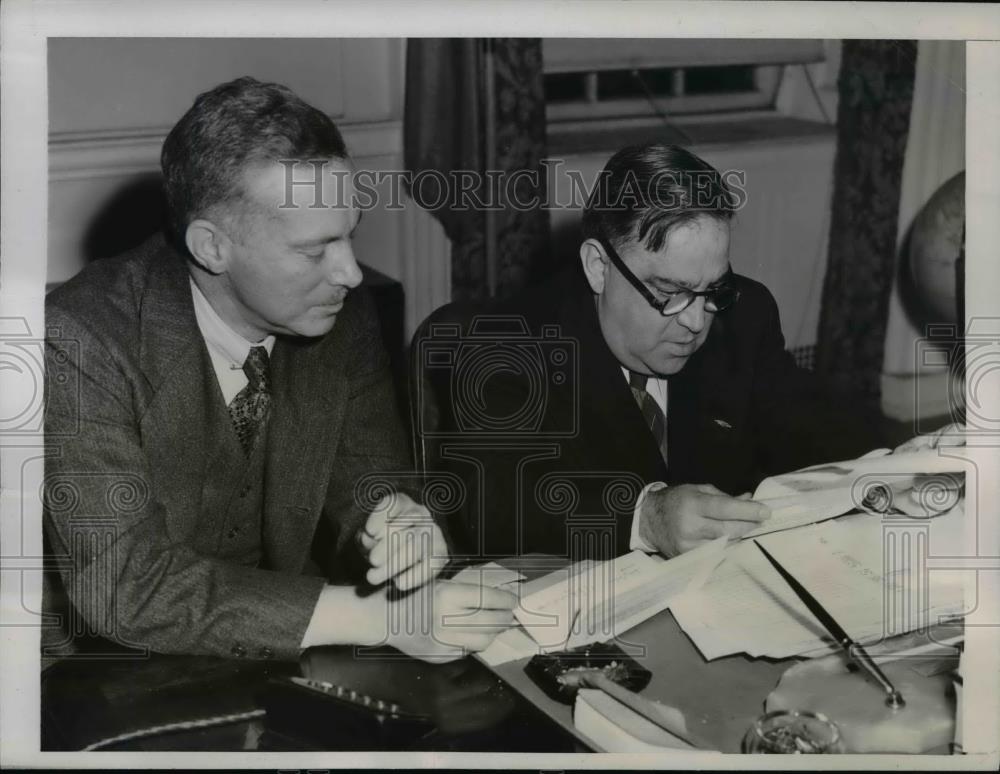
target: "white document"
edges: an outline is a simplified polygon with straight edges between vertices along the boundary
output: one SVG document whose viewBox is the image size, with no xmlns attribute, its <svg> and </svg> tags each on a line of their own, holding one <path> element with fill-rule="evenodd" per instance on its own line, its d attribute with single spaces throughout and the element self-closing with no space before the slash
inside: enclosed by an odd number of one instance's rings
<svg viewBox="0 0 1000 774">
<path fill-rule="evenodd" d="M 495 562 L 489 562 L 484 564 L 467 567 L 458 572 L 451 580 L 455 582 L 482 585 L 497 588 L 508 586 L 524 580 L 526 576 L 515 570 L 505 568 Z"/>
<path fill-rule="evenodd" d="M 649 569 L 639 581 L 626 588 L 617 590 L 610 605 L 602 601 L 589 614 L 580 616 L 570 638 L 570 648 L 594 641 L 594 634 L 611 631 L 611 637 L 623 634 L 654 615 L 666 609 L 680 596 L 701 587 L 723 559 L 728 539 L 724 536 L 667 561 L 660 560 L 657 567 Z"/>
<path fill-rule="evenodd" d="M 666 608 L 680 595 L 700 587 L 723 558 L 727 538 L 723 537 L 669 560 L 636 551 L 605 563 L 586 560 L 520 585 L 521 600 L 514 614 L 522 626 L 502 632 L 479 656 L 486 664 L 493 666 L 545 652 L 567 649 L 594 642 L 612 639 Z M 614 590 L 609 598 L 598 587 Z"/>
<path fill-rule="evenodd" d="M 677 595 L 702 583 L 722 558 L 727 538 L 723 537 L 668 561 L 636 551 L 606 562 L 583 562 L 523 586 L 521 599 L 515 615 L 526 632 L 546 651 L 566 649 L 589 643 L 610 640 L 666 608 Z"/>
<path fill-rule="evenodd" d="M 621 753 L 683 751 L 695 753 L 711 752 L 693 747 L 602 691 L 593 689 L 580 689 L 577 694 L 573 715 L 575 727 L 586 736 L 604 752 Z M 685 728 L 684 716 L 675 708 L 662 705 L 661 710 L 674 715 L 676 726 Z"/>
<path fill-rule="evenodd" d="M 970 466 L 966 458 L 943 455 L 936 449 L 894 455 L 887 449 L 878 449 L 854 460 L 823 464 L 766 479 L 757 487 L 752 499 L 770 506 L 772 516 L 758 528 L 744 535 L 745 539 L 828 520 L 859 508 L 873 485 L 879 484 L 891 490 L 893 506 L 914 517 L 922 517 L 946 510 L 958 501 L 959 493 L 953 483 Z M 950 477 L 943 477 L 935 483 L 929 496 L 912 496 L 917 477 L 931 474 L 957 474 Z M 940 495 L 940 490 L 950 485 L 956 490 L 952 497 Z"/>
<path fill-rule="evenodd" d="M 910 554 L 922 545 L 947 547 L 963 530 L 964 509 L 957 508 L 937 519 L 894 527 L 881 519 L 865 514 L 769 536 L 762 544 L 819 601 L 856 641 L 869 642 L 937 623 L 941 616 L 963 611 L 963 572 L 930 569 Z M 675 618 L 707 660 L 736 653 L 779 658 L 797 655 L 819 656 L 838 649 L 830 636 L 751 541 L 745 541 L 728 549 L 725 561 L 700 590 L 677 598 L 671 606 Z M 930 528 L 926 543 L 892 532 Z"/>
<path fill-rule="evenodd" d="M 538 644 L 527 635 L 522 628 L 516 627 L 505 631 L 498 635 L 488 647 L 476 655 L 489 666 L 494 666 L 532 656 L 542 652 Z"/>
</svg>

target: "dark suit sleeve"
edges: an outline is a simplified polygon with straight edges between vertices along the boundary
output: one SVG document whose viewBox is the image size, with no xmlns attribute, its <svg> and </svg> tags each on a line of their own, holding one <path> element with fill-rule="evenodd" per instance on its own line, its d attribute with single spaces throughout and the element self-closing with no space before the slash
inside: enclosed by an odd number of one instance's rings
<svg viewBox="0 0 1000 774">
<path fill-rule="evenodd" d="M 47 324 L 60 330 L 60 339 L 47 342 L 46 442 L 48 455 L 44 490 L 45 524 L 55 553 L 62 557 L 61 576 L 74 608 L 93 632 L 126 645 L 162 652 L 295 659 L 299 654 L 299 645 L 323 583 L 321 578 L 290 575 L 236 564 L 200 554 L 184 543 L 184 536 L 169 534 L 166 506 L 154 496 L 154 475 L 144 451 L 129 378 L 118 354 L 113 354 L 86 326 L 58 307 L 49 307 Z"/>
<path fill-rule="evenodd" d="M 754 370 L 752 410 L 754 414 L 756 445 L 761 474 L 765 476 L 783 473 L 813 464 L 853 458 L 874 448 L 878 443 L 877 435 L 865 420 L 865 413 L 828 394 L 817 375 L 799 368 L 785 346 L 776 303 L 770 293 L 761 287 L 762 294 L 759 331 L 753 352 Z"/>
<path fill-rule="evenodd" d="M 359 323 L 350 346 L 351 362 L 343 365 L 350 377 L 349 398 L 324 507 L 325 523 L 337 534 L 324 546 L 318 546 L 319 559 L 325 572 L 337 581 L 361 583 L 368 566 L 358 550 L 354 538 L 382 494 L 391 491 L 406 493 L 417 502 L 421 501 L 420 480 L 413 466 L 406 434 L 398 412 L 389 360 L 380 335 L 374 304 L 367 293 L 359 292 L 356 300 L 360 306 Z"/>
<path fill-rule="evenodd" d="M 608 559 L 628 551 L 632 511 L 643 481 L 633 472 L 595 461 L 594 450 L 578 439 L 555 436 L 522 428 L 498 437 L 479 438 L 474 432 L 455 434 L 448 457 L 441 466 L 463 478 L 467 495 L 462 509 L 452 521 L 458 549 L 478 561 L 534 553 L 581 558 Z M 500 372 L 477 387 L 474 398 L 481 415 L 497 418 L 516 417 L 540 398 L 525 379 Z M 571 426 L 577 406 L 557 390 L 546 397 L 545 431 Z M 445 410 L 449 430 L 456 430 L 453 405 Z M 470 401 L 471 388 L 457 399 Z"/>
</svg>

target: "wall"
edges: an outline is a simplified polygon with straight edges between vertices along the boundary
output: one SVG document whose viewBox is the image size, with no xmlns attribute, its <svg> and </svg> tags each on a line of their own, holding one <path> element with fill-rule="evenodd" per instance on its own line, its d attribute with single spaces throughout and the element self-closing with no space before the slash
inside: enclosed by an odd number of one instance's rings
<svg viewBox="0 0 1000 774">
<path fill-rule="evenodd" d="M 746 174 L 747 203 L 734 220 L 730 256 L 734 270 L 761 281 L 771 290 L 778 304 L 788 349 L 815 346 L 823 282 L 827 263 L 830 206 L 836 141 L 835 126 L 841 41 L 824 39 L 822 46 L 824 61 L 784 66 L 774 111 L 759 111 L 732 118 L 705 116 L 692 122 L 712 122 L 701 127 L 716 135 L 742 135 L 742 139 L 690 145 L 690 149 L 720 170 L 743 170 Z M 563 155 L 568 169 L 579 169 L 589 185 L 611 154 L 626 143 L 622 134 L 609 129 L 605 147 Z M 552 211 L 554 250 L 561 260 L 570 260 L 579 208 Z M 556 177 L 557 202 L 569 200 L 570 180 L 564 173 Z M 657 129 L 646 131 L 642 141 L 654 139 Z M 676 125 L 687 126 L 683 119 L 675 120 Z"/>
<path fill-rule="evenodd" d="M 835 140 L 832 131 L 818 136 L 740 143 L 693 145 L 689 149 L 721 171 L 738 170 L 746 173 L 747 204 L 737 214 L 732 227 L 730 258 L 734 270 L 764 283 L 776 298 L 788 349 L 815 345 L 820 301 L 826 264 L 826 237 L 829 227 L 829 208 Z M 579 219 L 579 208 L 553 210 L 554 251 L 564 260 L 570 260 L 578 242 L 575 227 Z M 566 169 L 578 171 L 589 188 L 616 147 L 598 152 L 565 156 Z M 572 187 L 570 178 L 563 169 L 556 178 L 555 201 L 570 202 Z"/>
<path fill-rule="evenodd" d="M 49 40 L 49 220 L 48 283 L 63 282 L 81 269 L 93 252 L 95 229 L 118 231 L 118 242 L 127 242 L 157 219 L 144 204 L 157 179 L 160 147 L 167 132 L 201 91 L 243 74 L 284 83 L 336 120 L 358 169 L 385 170 L 402 169 L 403 39 L 197 39 L 66 38 Z M 406 322 L 409 334 L 423 317 L 447 299 L 450 288 L 450 247 L 437 222 L 411 205 L 395 212 L 380 206 L 367 213 L 355 239 L 358 259 L 402 282 L 407 296 Z M 108 223 L 106 218 L 110 206 L 123 207 L 129 217 Z"/>
</svg>

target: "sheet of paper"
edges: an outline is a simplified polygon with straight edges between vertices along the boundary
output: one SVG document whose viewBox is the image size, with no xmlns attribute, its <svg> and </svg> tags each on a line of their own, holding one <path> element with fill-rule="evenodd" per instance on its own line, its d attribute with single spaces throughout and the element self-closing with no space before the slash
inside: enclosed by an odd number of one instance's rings
<svg viewBox="0 0 1000 774">
<path fill-rule="evenodd" d="M 496 637 L 488 647 L 476 655 L 489 666 L 495 666 L 512 661 L 533 656 L 541 652 L 539 646 L 519 627 L 506 630 Z"/>
<path fill-rule="evenodd" d="M 865 455 L 856 460 L 833 463 L 836 467 L 846 468 L 854 474 L 913 474 L 958 473 L 967 471 L 972 463 L 967 457 L 963 456 L 961 448 L 944 448 L 942 449 L 925 449 L 914 452 L 904 453 L 879 454 L 874 452 Z M 831 465 L 817 465 L 805 470 L 816 471 Z"/>
<path fill-rule="evenodd" d="M 603 600 L 595 607 L 578 617 L 569 639 L 569 648 L 593 642 L 597 638 L 608 640 L 621 635 L 656 614 L 668 608 L 678 596 L 700 588 L 723 559 L 727 538 L 723 536 L 682 555 L 649 567 L 643 574 L 640 582 L 631 584 L 626 588 L 616 588 L 614 596 L 609 600 Z"/>
<path fill-rule="evenodd" d="M 687 752 L 709 752 L 697 749 L 662 728 L 602 691 L 583 688 L 577 694 L 573 715 L 576 728 L 600 747 L 601 751 L 623 753 L 650 752 L 664 753 L 673 750 L 683 750 Z M 683 714 L 675 708 L 661 705 L 661 710 L 673 715 L 675 724 L 681 728 L 685 727 Z"/>
<path fill-rule="evenodd" d="M 452 579 L 456 582 L 483 585 L 493 587 L 500 587 L 523 581 L 526 576 L 515 570 L 505 568 L 495 562 L 489 562 L 484 564 L 467 567 L 458 572 Z"/>
<path fill-rule="evenodd" d="M 680 597 L 672 605 L 673 615 L 707 660 L 741 652 L 756 656 L 779 647 L 789 650 L 790 656 L 800 650 L 820 645 L 823 631 L 790 590 L 778 584 L 774 589 L 762 586 L 745 567 L 743 555 L 750 549 L 759 553 L 753 543 L 742 543 L 730 548 L 724 562 L 700 590 Z"/>
<path fill-rule="evenodd" d="M 524 629 L 539 645 L 548 650 L 566 649 L 571 628 L 578 625 L 579 612 L 595 608 L 603 600 L 624 592 L 642 583 L 647 573 L 658 565 L 642 552 L 636 551 L 606 562 L 585 561 L 555 572 L 524 585 L 515 616 Z"/>
<path fill-rule="evenodd" d="M 857 641 L 872 642 L 937 622 L 939 616 L 963 610 L 962 572 L 929 570 L 911 557 L 885 558 L 893 546 L 903 546 L 898 535 L 893 537 L 881 519 L 863 515 L 768 536 L 760 542 L 801 582 Z M 740 652 L 754 656 L 783 657 L 796 655 L 819 656 L 837 649 L 832 639 L 750 540 L 729 548 L 724 562 L 700 590 L 677 598 L 671 606 L 675 618 L 707 660 Z M 962 532 L 963 510 L 956 508 L 953 512 L 922 525 L 931 528 L 930 545 L 946 545 L 948 541 L 935 542 L 933 529 L 943 536 Z"/>
<path fill-rule="evenodd" d="M 585 562 L 523 585 L 521 600 L 514 614 L 524 629 L 544 651 L 561 650 L 593 642 L 610 640 L 666 608 L 677 595 L 701 585 L 722 559 L 727 538 L 723 537 L 668 561 L 636 551 L 607 562 Z"/>
<path fill-rule="evenodd" d="M 758 528 L 745 535 L 747 539 L 823 521 L 842 515 L 858 508 L 872 484 L 881 483 L 893 492 L 893 507 L 915 517 L 934 515 L 936 502 L 948 504 L 937 506 L 937 511 L 947 510 L 959 499 L 957 485 L 952 497 L 940 497 L 940 491 L 928 490 L 930 496 L 912 496 L 916 478 L 934 474 L 956 474 L 951 477 L 942 477 L 932 490 L 941 490 L 940 482 L 959 482 L 969 463 L 965 458 L 942 455 L 937 449 L 901 454 L 891 454 L 887 449 L 878 449 L 857 459 L 824 464 L 766 479 L 757 487 L 752 499 L 770 505 L 772 516 Z"/>
</svg>

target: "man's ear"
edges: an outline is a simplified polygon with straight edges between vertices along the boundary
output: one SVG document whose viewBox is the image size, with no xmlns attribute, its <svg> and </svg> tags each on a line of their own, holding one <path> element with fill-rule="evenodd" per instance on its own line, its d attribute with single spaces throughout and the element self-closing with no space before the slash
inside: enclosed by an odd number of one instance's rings
<svg viewBox="0 0 1000 774">
<path fill-rule="evenodd" d="M 587 239 L 581 244 L 579 252 L 583 270 L 594 293 L 599 295 L 603 293 L 608 269 L 608 260 L 596 239 Z"/>
<path fill-rule="evenodd" d="M 189 224 L 185 232 L 185 243 L 194 260 L 204 269 L 215 276 L 227 270 L 231 241 L 228 236 L 209 220 L 203 219 L 196 219 Z"/>
</svg>

